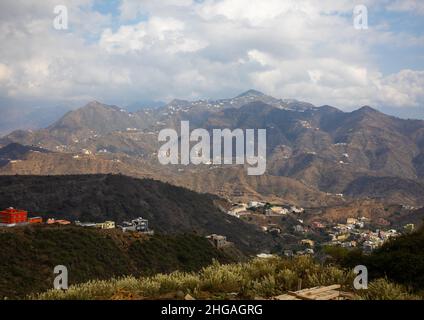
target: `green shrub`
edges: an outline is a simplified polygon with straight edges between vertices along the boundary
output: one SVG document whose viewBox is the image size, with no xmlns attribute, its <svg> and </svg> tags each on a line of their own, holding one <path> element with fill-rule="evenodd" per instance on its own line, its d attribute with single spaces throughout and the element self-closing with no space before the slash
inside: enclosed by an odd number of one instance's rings
<svg viewBox="0 0 424 320">
<path fill-rule="evenodd" d="M 421 299 L 420 297 L 410 294 L 407 291 L 403 286 L 397 284 L 391 283 L 386 279 L 379 279 L 374 281 L 369 284 L 368 289 L 359 291 L 357 293 L 360 299 L 369 300 L 417 300 Z"/>
</svg>

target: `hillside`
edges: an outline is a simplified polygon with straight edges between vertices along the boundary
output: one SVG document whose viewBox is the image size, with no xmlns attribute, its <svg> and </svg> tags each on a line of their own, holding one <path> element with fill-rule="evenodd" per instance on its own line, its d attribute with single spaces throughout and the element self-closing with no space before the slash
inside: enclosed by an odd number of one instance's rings
<svg viewBox="0 0 424 320">
<path fill-rule="evenodd" d="M 156 232 L 170 234 L 190 232 L 206 235 L 215 233 L 225 235 L 241 249 L 247 252 L 270 249 L 276 244 L 274 238 L 255 227 L 236 218 L 227 215 L 218 209 L 215 203 L 219 198 L 206 194 L 200 194 L 164 183 L 152 180 L 141 180 L 119 175 L 81 175 L 77 176 L 0 176 L 0 207 L 4 208 L 12 206 L 27 209 L 32 213 L 46 217 L 64 218 L 74 220 L 98 222 L 108 220 L 112 220 L 118 223 L 141 216 L 149 220 L 149 224 Z"/>
<path fill-rule="evenodd" d="M 416 203 L 423 204 L 424 188 L 424 184 L 416 181 L 394 177 L 369 177 L 365 176 L 354 180 L 348 185 L 344 191 L 344 195 L 359 197 L 369 197 L 377 199 L 391 198 L 393 202 L 400 203 Z"/>
<path fill-rule="evenodd" d="M 0 159 L 7 160 L 16 160 L 21 159 L 31 152 L 42 153 L 51 153 L 48 150 L 41 148 L 30 146 L 24 146 L 17 143 L 12 143 L 0 149 Z"/>
<path fill-rule="evenodd" d="M 367 266 L 370 278 L 375 279 L 385 277 L 392 281 L 399 283 L 416 291 L 421 292 L 424 285 L 424 249 L 423 245 L 424 239 L 424 226 L 421 226 L 418 230 L 410 234 L 407 234 L 386 243 L 380 248 L 369 255 L 364 254 L 358 250 L 347 250 L 340 248 L 328 248 L 327 251 L 337 263 L 345 267 L 353 267 L 360 264 Z"/>
<path fill-rule="evenodd" d="M 171 236 L 157 235 L 150 238 L 140 238 L 114 230 L 103 231 L 72 226 L 38 226 L 12 229 L 0 229 L 0 241 L 2 245 L 0 252 L 0 299 L 4 297 L 13 298 L 23 298 L 28 294 L 48 290 L 53 286 L 54 275 L 53 270 L 56 265 L 66 265 L 69 273 L 69 284 L 75 284 L 92 280 L 108 279 L 112 277 L 149 275 L 161 272 L 167 273 L 177 270 L 194 271 L 211 263 L 213 259 L 225 262 L 233 261 L 238 256 L 216 250 L 205 238 L 194 235 L 179 235 Z"/>
<path fill-rule="evenodd" d="M 424 121 L 392 117 L 366 106 L 352 112 L 344 112 L 332 106 L 317 107 L 307 103 L 294 100 L 277 99 L 254 90 L 250 90 L 236 97 L 214 101 L 208 100 L 189 101 L 174 100 L 165 106 L 154 109 L 146 109 L 133 113 L 94 101 L 79 109 L 68 113 L 45 129 L 34 131 L 16 131 L 0 139 L 0 146 L 16 143 L 40 147 L 63 154 L 80 154 L 89 153 L 93 158 L 100 157 L 99 166 L 94 159 L 90 164 L 80 166 L 74 158 L 59 161 L 55 156 L 43 155 L 12 166 L 2 167 L 0 174 L 66 174 L 119 172 L 136 177 L 151 177 L 200 192 L 207 192 L 230 198 L 263 198 L 267 200 L 277 199 L 306 206 L 317 206 L 335 202 L 336 194 L 347 194 L 353 198 L 377 197 L 391 203 L 399 203 L 417 206 L 424 205 L 423 198 L 414 185 L 422 185 L 424 177 L 423 161 L 424 157 Z M 160 145 L 157 140 L 158 133 L 165 128 L 175 128 L 178 132 L 181 120 L 190 120 L 190 129 L 203 128 L 208 130 L 230 128 L 250 129 L 255 128 L 267 129 L 267 172 L 259 178 L 248 176 L 245 169 L 240 166 L 192 166 L 188 167 L 159 165 L 157 154 Z M 373 188 L 389 177 L 394 185 L 401 185 L 401 190 L 379 188 L 376 194 Z M 124 162 L 127 166 L 112 167 L 101 161 L 103 156 Z"/>
</svg>

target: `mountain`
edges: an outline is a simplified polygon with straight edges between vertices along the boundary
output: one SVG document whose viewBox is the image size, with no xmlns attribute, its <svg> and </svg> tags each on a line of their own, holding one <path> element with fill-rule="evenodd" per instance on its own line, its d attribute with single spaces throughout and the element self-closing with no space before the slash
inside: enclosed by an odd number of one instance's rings
<svg viewBox="0 0 424 320">
<path fill-rule="evenodd" d="M 16 143 L 12 143 L 2 148 L 0 148 L 0 159 L 9 160 L 16 160 L 21 159 L 29 153 L 31 152 L 46 153 L 50 153 L 50 151 L 45 149 L 31 146 L 26 146 Z"/>
<path fill-rule="evenodd" d="M 347 195 L 354 197 L 370 197 L 376 199 L 380 199 L 389 198 L 398 203 L 416 203 L 423 204 L 424 184 L 412 180 L 404 179 L 397 177 L 373 177 L 365 176 L 357 179 L 350 183 L 346 188 L 344 192 Z"/>
<path fill-rule="evenodd" d="M 207 235 L 215 233 L 225 235 L 241 249 L 246 252 L 255 252 L 263 250 L 270 250 L 275 245 L 277 240 L 253 226 L 224 213 L 218 206 L 223 200 L 207 194 L 200 194 L 154 180 L 141 180 L 120 175 L 82 175 L 78 176 L 0 176 L 0 208 L 15 207 L 25 209 L 34 214 L 44 217 L 54 217 L 58 219 L 66 219 L 97 222 L 111 220 L 121 223 L 141 216 L 149 220 L 149 224 L 155 232 L 168 234 L 183 233 L 196 233 L 202 235 Z"/>
<path fill-rule="evenodd" d="M 115 106 L 106 105 L 95 101 L 89 103 L 85 106 L 77 110 L 69 112 L 58 121 L 49 126 L 47 129 L 53 133 L 61 131 L 69 132 L 73 132 L 77 130 L 85 130 L 89 129 L 97 133 L 102 134 L 110 132 L 139 126 L 142 120 L 135 114 L 126 112 L 126 110 Z"/>
<path fill-rule="evenodd" d="M 35 153 L 44 154 L 51 153 L 48 150 L 41 148 L 30 146 L 24 146 L 20 144 L 16 143 L 12 143 L 0 149 L 0 168 L 12 162 L 22 161 L 27 159 L 29 155 Z"/>
<path fill-rule="evenodd" d="M 12 101 L 3 101 L 0 97 L 0 136 L 4 135 L 16 130 L 27 130 L 31 129 L 34 130 L 46 127 L 55 121 L 73 108 L 66 106 L 52 106 L 46 107 L 29 105 L 16 105 L 16 103 Z"/>
<path fill-rule="evenodd" d="M 262 198 L 266 200 L 278 200 L 308 206 L 317 206 L 346 200 L 340 194 L 354 198 L 358 197 L 377 196 L 371 188 L 358 188 L 358 183 L 388 177 L 399 180 L 399 185 L 405 186 L 399 194 L 381 187 L 377 197 L 389 202 L 405 201 L 405 205 L 424 205 L 424 198 L 411 191 L 402 179 L 413 181 L 419 185 L 424 184 L 424 121 L 394 118 L 367 106 L 351 112 L 344 112 L 332 106 L 316 107 L 305 102 L 275 98 L 254 90 L 250 90 L 234 98 L 217 100 L 199 100 L 195 101 L 175 100 L 162 107 L 130 113 L 118 107 L 94 102 L 69 113 L 45 129 L 34 131 L 16 131 L 0 139 L 0 146 L 15 142 L 27 145 L 31 145 L 68 155 L 66 160 L 58 160 L 58 156 L 32 157 L 30 162 L 16 164 L 0 170 L 2 174 L 48 174 L 49 169 L 55 174 L 86 173 L 114 173 L 118 172 L 137 177 L 151 177 L 202 192 L 207 192 L 234 199 Z M 190 121 L 190 129 L 204 128 L 210 131 L 215 128 L 267 129 L 267 171 L 262 177 L 249 177 L 242 166 L 163 166 L 158 163 L 157 152 L 159 148 L 158 134 L 164 127 L 178 130 L 182 120 Z M 90 164 L 81 166 L 74 156 L 90 154 Z M 106 161 L 120 161 L 113 168 Z M 47 158 L 48 171 L 41 158 Z M 66 166 L 79 169 L 67 171 Z M 413 195 L 405 197 L 401 196 L 409 193 Z M 97 166 L 98 161 L 104 164 Z"/>
<path fill-rule="evenodd" d="M 265 96 L 265 94 L 259 91 L 252 89 L 249 90 L 237 96 L 236 98 L 249 97 L 261 97 Z"/>
</svg>

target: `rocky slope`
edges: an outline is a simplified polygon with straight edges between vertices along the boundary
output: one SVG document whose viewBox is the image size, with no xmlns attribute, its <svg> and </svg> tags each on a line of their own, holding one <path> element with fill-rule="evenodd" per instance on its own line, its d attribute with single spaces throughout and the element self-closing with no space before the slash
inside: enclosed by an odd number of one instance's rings
<svg viewBox="0 0 424 320">
<path fill-rule="evenodd" d="M 0 146 L 15 142 L 44 148 L 62 153 L 83 154 L 90 153 L 93 157 L 108 155 L 107 159 L 124 161 L 131 169 L 115 169 L 134 176 L 150 176 L 199 191 L 205 191 L 233 198 L 238 196 L 277 199 L 307 205 L 314 205 L 337 201 L 337 194 L 346 194 L 352 197 L 376 196 L 372 191 L 374 184 L 367 184 L 380 178 L 400 179 L 401 191 L 396 193 L 388 189 L 380 188 L 377 196 L 390 202 L 396 202 L 404 198 L 406 204 L 423 204 L 418 190 L 410 183 L 402 183 L 407 179 L 421 186 L 424 180 L 424 120 L 405 120 L 389 116 L 366 106 L 352 112 L 343 112 L 331 106 L 316 107 L 303 102 L 273 98 L 257 91 L 251 90 L 234 98 L 214 101 L 207 100 L 189 101 L 175 100 L 163 107 L 131 113 L 117 107 L 94 102 L 78 110 L 69 113 L 46 129 L 35 131 L 17 131 L 0 139 Z M 178 166 L 164 167 L 158 163 L 157 152 L 160 145 L 157 140 L 159 131 L 164 128 L 178 129 L 181 120 L 189 120 L 191 129 L 200 128 L 211 130 L 216 128 L 267 129 L 267 171 L 264 176 L 257 178 L 247 176 L 246 172 L 235 166 L 192 166 L 186 167 Z M 38 165 L 34 162 L 13 166 L 0 169 L 5 174 L 26 173 L 45 174 L 52 170 L 56 174 L 76 173 L 54 162 L 44 171 L 41 157 Z M 96 165 L 91 164 L 88 173 L 96 172 Z M 104 172 L 104 165 L 98 165 L 98 172 Z M 77 173 L 85 173 L 83 168 Z M 70 163 L 69 168 L 76 167 Z"/>
</svg>

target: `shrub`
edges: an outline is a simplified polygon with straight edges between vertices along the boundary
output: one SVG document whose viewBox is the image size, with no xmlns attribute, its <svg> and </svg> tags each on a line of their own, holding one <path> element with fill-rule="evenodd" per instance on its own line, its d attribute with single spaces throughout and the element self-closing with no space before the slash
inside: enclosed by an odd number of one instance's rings
<svg viewBox="0 0 424 320">
<path fill-rule="evenodd" d="M 357 292 L 359 298 L 366 300 L 416 300 L 420 299 L 420 297 L 410 294 L 407 291 L 403 286 L 397 284 L 391 283 L 386 279 L 379 279 L 370 283 L 367 290 L 362 290 Z"/>
<path fill-rule="evenodd" d="M 107 281 L 91 281 L 87 283 L 70 287 L 68 291 L 51 290 L 47 292 L 29 297 L 31 299 L 142 299 L 148 298 L 152 299 L 178 292 L 189 293 L 198 299 L 226 299 L 229 293 L 237 293 L 238 298 L 251 299 L 258 297 L 270 297 L 296 290 L 300 282 L 303 288 L 336 284 L 341 284 L 345 290 L 352 291 L 352 284 L 355 275 L 350 271 L 331 266 L 325 266 L 315 262 L 309 257 L 299 257 L 291 260 L 281 258 L 263 259 L 254 259 L 246 263 L 228 264 L 221 264 L 215 261 L 209 266 L 196 273 L 175 272 L 170 274 L 158 274 L 154 276 L 137 278 L 129 277 Z M 391 283 L 385 279 L 380 279 L 371 283 L 368 290 L 358 291 L 358 299 L 384 300 L 413 299 L 419 298 L 410 294 L 404 287 Z"/>
</svg>

